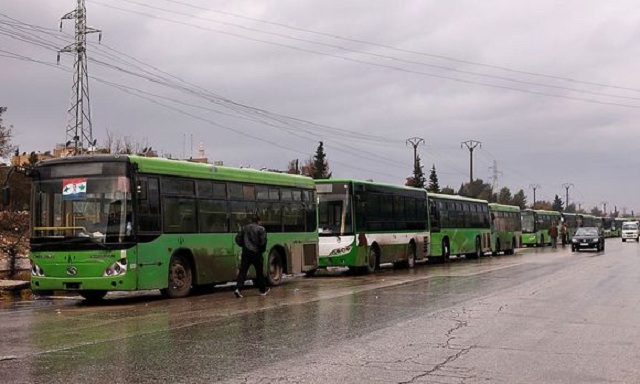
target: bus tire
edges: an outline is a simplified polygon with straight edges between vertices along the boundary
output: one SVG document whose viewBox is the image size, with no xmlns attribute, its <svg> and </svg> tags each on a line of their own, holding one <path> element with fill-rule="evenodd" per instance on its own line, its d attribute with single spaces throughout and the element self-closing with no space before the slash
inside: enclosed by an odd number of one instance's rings
<svg viewBox="0 0 640 384">
<path fill-rule="evenodd" d="M 626 242 L 626 239 L 624 238 L 622 238 L 622 242 Z"/>
<path fill-rule="evenodd" d="M 84 291 L 79 291 L 80 296 L 84 298 L 86 302 L 93 303 L 102 301 L 107 293 L 107 291 L 105 290 L 88 290 Z"/>
<path fill-rule="evenodd" d="M 161 290 L 162 294 L 170 298 L 179 298 L 188 296 L 191 292 L 193 280 L 192 271 L 190 264 L 185 258 L 179 255 L 172 256 L 169 264 L 168 283 L 167 288 Z"/>
<path fill-rule="evenodd" d="M 417 255 L 415 254 L 417 253 L 415 243 L 411 242 L 408 246 L 407 251 L 406 260 L 394 263 L 394 267 L 399 268 L 404 268 L 411 269 L 415 267 L 416 259 Z"/>
<path fill-rule="evenodd" d="M 373 273 L 378 267 L 379 258 L 379 254 L 376 246 L 375 245 L 370 247 L 367 261 L 367 265 L 363 267 L 366 274 L 367 273 Z"/>
<path fill-rule="evenodd" d="M 267 281 L 270 286 L 279 286 L 282 282 L 284 273 L 283 268 L 282 256 L 278 250 L 274 248 L 269 252 L 268 259 Z"/>
<path fill-rule="evenodd" d="M 318 269 L 319 268 L 315 268 L 311 270 L 305 272 L 305 277 L 313 277 L 315 276 Z"/>
<path fill-rule="evenodd" d="M 479 259 L 481 254 L 481 250 L 480 241 L 479 237 L 476 237 L 475 244 L 475 251 L 472 253 L 468 253 L 465 255 L 467 259 Z"/>
</svg>

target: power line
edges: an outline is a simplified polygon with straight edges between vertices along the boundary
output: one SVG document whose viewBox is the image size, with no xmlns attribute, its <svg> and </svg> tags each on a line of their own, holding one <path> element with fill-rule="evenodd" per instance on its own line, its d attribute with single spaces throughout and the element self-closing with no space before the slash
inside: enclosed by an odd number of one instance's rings
<svg viewBox="0 0 640 384">
<path fill-rule="evenodd" d="M 94 4 L 121 11 L 140 15 L 176 24 L 244 39 L 250 41 L 263 43 L 302 52 L 315 54 L 339 59 L 345 61 L 363 64 L 376 67 L 390 69 L 397 71 L 423 76 L 448 80 L 461 83 L 470 84 L 499 89 L 508 90 L 534 95 L 584 102 L 588 103 L 640 109 L 640 105 L 626 104 L 609 101 L 597 100 L 574 96 L 555 94 L 510 86 L 490 83 L 425 72 L 389 65 L 372 62 L 309 49 L 246 36 L 236 33 L 201 26 L 190 23 L 174 20 L 151 14 L 122 8 L 102 3 L 95 1 L 91 1 Z M 592 92 L 575 90 L 574 92 L 593 94 Z M 600 96 L 615 97 L 619 97 L 616 95 L 611 95 L 603 94 Z M 396 57 L 393 61 L 399 61 Z M 538 86 L 544 86 L 539 83 Z"/>
<path fill-rule="evenodd" d="M 533 76 L 568 82 L 593 86 L 613 88 L 636 92 L 640 92 L 640 89 L 616 85 L 586 81 L 554 75 L 545 74 L 531 71 L 527 71 L 511 68 L 504 66 L 473 61 L 461 59 L 443 55 L 430 53 L 402 48 L 395 46 L 348 37 L 338 35 L 325 32 L 308 29 L 262 19 L 249 17 L 235 13 L 203 7 L 180 1 L 174 0 L 163 0 L 170 3 L 178 4 L 197 9 L 229 16 L 250 21 L 257 22 L 321 36 L 383 48 L 405 53 L 415 54 L 427 57 L 449 61 L 457 63 L 496 69 L 508 72 Z"/>
</svg>

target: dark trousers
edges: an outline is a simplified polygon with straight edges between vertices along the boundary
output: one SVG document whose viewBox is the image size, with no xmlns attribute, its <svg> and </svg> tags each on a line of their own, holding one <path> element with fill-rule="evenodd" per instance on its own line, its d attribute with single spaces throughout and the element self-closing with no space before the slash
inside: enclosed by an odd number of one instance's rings
<svg viewBox="0 0 640 384">
<path fill-rule="evenodd" d="M 255 282 L 260 292 L 266 292 L 266 282 L 263 270 L 263 257 L 262 253 L 258 253 L 247 250 L 243 250 L 241 257 L 241 263 L 238 275 L 236 288 L 240 290 L 244 287 L 248 271 L 252 264 L 256 273 L 256 280 Z"/>
</svg>

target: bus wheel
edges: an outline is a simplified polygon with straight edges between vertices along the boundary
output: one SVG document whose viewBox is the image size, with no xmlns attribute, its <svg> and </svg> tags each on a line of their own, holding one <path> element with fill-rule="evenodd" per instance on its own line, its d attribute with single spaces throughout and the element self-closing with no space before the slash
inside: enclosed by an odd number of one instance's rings
<svg viewBox="0 0 640 384">
<path fill-rule="evenodd" d="M 415 267 L 416 259 L 416 254 L 417 252 L 415 243 L 410 243 L 409 246 L 407 257 L 407 259 L 405 263 L 405 266 L 410 269 Z"/>
<path fill-rule="evenodd" d="M 472 254 L 468 254 L 467 257 L 473 259 L 478 259 L 480 258 L 482 254 L 480 238 L 478 237 L 476 237 L 475 246 L 475 252 Z"/>
<path fill-rule="evenodd" d="M 108 292 L 105 290 L 88 290 L 86 291 L 80 291 L 79 294 L 88 302 L 98 302 L 102 300 Z"/>
<path fill-rule="evenodd" d="M 443 263 L 449 263 L 450 261 L 450 252 L 451 252 L 448 240 L 443 240 L 442 245 L 442 249 Z"/>
<path fill-rule="evenodd" d="M 179 298 L 188 296 L 190 294 L 192 285 L 192 273 L 190 264 L 182 256 L 174 255 L 171 259 L 169 266 L 168 287 L 165 289 L 161 290 L 162 294 L 171 298 Z"/>
<path fill-rule="evenodd" d="M 268 277 L 267 275 L 268 284 L 272 286 L 277 286 L 282 283 L 283 275 L 283 266 L 282 259 L 280 253 L 276 249 L 272 249 L 269 254 L 268 259 Z"/>
<path fill-rule="evenodd" d="M 369 252 L 368 262 L 367 264 L 364 268 L 366 269 L 366 273 L 372 273 L 376 270 L 378 261 L 378 254 L 377 249 L 375 246 L 371 246 Z"/>
<path fill-rule="evenodd" d="M 313 269 L 305 272 L 305 276 L 308 277 L 313 277 L 315 276 L 318 269 L 316 268 Z"/>
</svg>

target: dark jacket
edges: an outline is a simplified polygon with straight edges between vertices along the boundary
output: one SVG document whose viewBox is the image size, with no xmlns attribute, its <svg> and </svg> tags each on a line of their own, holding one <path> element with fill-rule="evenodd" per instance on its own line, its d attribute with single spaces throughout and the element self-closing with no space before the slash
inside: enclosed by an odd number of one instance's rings
<svg viewBox="0 0 640 384">
<path fill-rule="evenodd" d="M 250 223 L 250 224 L 243 226 L 235 238 L 236 243 L 244 249 L 242 250 L 248 250 L 257 253 L 264 253 L 266 249 L 267 239 L 266 231 L 264 227 L 256 223 Z"/>
<path fill-rule="evenodd" d="M 557 238 L 558 236 L 558 227 L 555 225 L 553 225 L 549 228 L 548 233 L 551 238 Z"/>
</svg>

